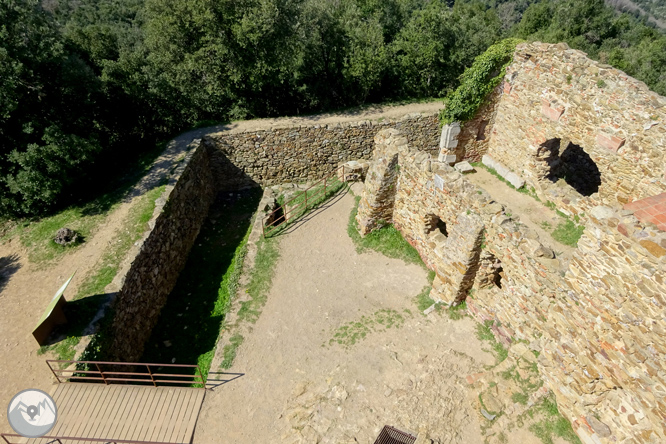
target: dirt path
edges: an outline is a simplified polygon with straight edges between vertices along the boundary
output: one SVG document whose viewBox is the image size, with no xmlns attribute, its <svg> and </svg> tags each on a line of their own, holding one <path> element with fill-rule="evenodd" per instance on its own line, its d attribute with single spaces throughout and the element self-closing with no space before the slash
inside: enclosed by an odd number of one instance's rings
<svg viewBox="0 0 666 444">
<path fill-rule="evenodd" d="M 94 270 L 107 246 L 120 234 L 130 210 L 140 196 L 157 185 L 169 171 L 174 161 L 192 141 L 210 133 L 226 130 L 240 131 L 299 123 L 325 123 L 399 117 L 412 112 L 433 112 L 441 108 L 441 100 L 433 103 L 414 104 L 399 106 L 374 106 L 361 111 L 293 118 L 271 119 L 262 119 L 198 129 L 184 133 L 172 140 L 145 177 L 134 187 L 81 247 L 67 254 L 54 263 L 37 267 L 27 261 L 27 254 L 17 237 L 0 246 L 0 262 L 4 279 L 0 284 L 0 383 L 0 407 L 6 405 L 14 394 L 25 388 L 36 388 L 49 391 L 54 380 L 44 362 L 46 356 L 37 356 L 38 345 L 30 333 L 52 296 L 75 269 L 77 273 L 67 291 L 68 296 L 74 295 L 87 274 Z M 11 431 L 3 414 L 0 423 L 0 431 Z M 107 292 L 118 291 L 120 283 L 116 280 L 106 288 Z M 122 266 L 126 266 L 137 251 L 130 251 Z"/>
<path fill-rule="evenodd" d="M 334 123 L 353 122 L 367 120 L 398 119 L 408 114 L 417 113 L 435 113 L 442 109 L 443 105 L 441 100 L 430 102 L 416 103 L 404 105 L 374 105 L 358 110 L 335 113 L 325 113 L 317 115 L 279 118 L 259 119 L 233 122 L 229 124 L 209 128 L 214 128 L 216 132 L 222 131 L 234 133 L 294 125 L 318 124 L 322 125 Z"/>
<path fill-rule="evenodd" d="M 456 322 L 435 314 L 427 318 L 417 311 L 413 299 L 427 283 L 425 269 L 372 252 L 358 255 L 346 231 L 347 221 L 354 202 L 353 196 L 346 194 L 281 239 L 280 246 L 281 255 L 267 303 L 251 334 L 241 346 L 230 373 L 241 373 L 240 377 L 207 393 L 195 434 L 194 443 L 224 442 L 245 443 L 269 442 L 336 443 L 371 443 L 385 423 L 416 432 L 425 427 L 433 438 L 438 437 L 444 442 L 461 443 L 482 442 L 478 420 L 467 397 L 464 378 L 476 368 L 495 362 L 474 336 L 474 322 L 467 318 Z M 353 331 L 362 332 L 366 326 L 368 335 L 351 345 Z M 330 341 L 345 324 L 351 331 L 338 337 L 342 344 Z"/>
</svg>

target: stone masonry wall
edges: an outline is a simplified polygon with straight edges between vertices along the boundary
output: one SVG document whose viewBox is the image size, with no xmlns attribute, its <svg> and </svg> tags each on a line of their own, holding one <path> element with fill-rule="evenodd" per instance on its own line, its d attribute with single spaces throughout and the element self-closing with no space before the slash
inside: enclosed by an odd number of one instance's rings
<svg viewBox="0 0 666 444">
<path fill-rule="evenodd" d="M 399 173 L 398 166 L 398 146 L 407 145 L 407 139 L 394 129 L 379 131 L 375 138 L 376 147 L 374 151 L 372 164 L 366 176 L 371 178 L 366 183 L 366 191 L 361 198 L 356 218 L 362 237 L 384 224 L 392 223 L 393 208 L 396 190 L 396 184 Z"/>
<path fill-rule="evenodd" d="M 457 138 L 458 144 L 451 154 L 455 154 L 457 161 L 479 162 L 483 156 L 488 151 L 491 131 L 494 126 L 500 97 L 503 91 L 503 85 L 499 85 L 489 96 L 472 119 L 461 125 L 461 131 Z"/>
<path fill-rule="evenodd" d="M 437 115 L 410 114 L 398 120 L 366 121 L 351 123 L 289 127 L 238 133 L 219 133 L 210 135 L 204 138 L 204 144 L 211 148 L 211 164 L 216 182 L 220 189 L 232 188 L 250 183 L 256 183 L 267 186 L 289 182 L 302 182 L 321 178 L 332 171 L 341 163 L 349 160 L 370 159 L 373 148 L 373 140 L 376 133 L 383 128 L 398 128 L 412 145 L 420 149 L 434 152 L 438 149 L 440 128 Z"/>
<path fill-rule="evenodd" d="M 566 214 L 586 213 L 597 204 L 619 209 L 622 204 L 666 191 L 665 164 L 664 160 L 666 141 L 666 99 L 653 92 L 643 83 L 610 66 L 590 60 L 583 52 L 571 49 L 565 44 L 552 45 L 537 43 L 518 45 L 512 64 L 507 68 L 487 153 L 527 181 L 528 186 L 534 187 L 541 199 L 554 201 Z M 547 145 L 553 138 L 579 145 L 594 162 L 599 170 L 601 182 L 598 193 L 586 196 L 576 193 L 562 181 L 556 185 L 543 177 L 551 168 L 552 159 Z M 578 175 L 586 175 L 590 172 L 581 171 Z"/>
<path fill-rule="evenodd" d="M 109 349 L 110 359 L 115 361 L 138 362 L 143 353 L 144 345 L 157 321 L 161 310 L 187 260 L 189 252 L 207 215 L 210 206 L 215 196 L 214 182 L 209 163 L 209 155 L 205 146 L 196 143 L 196 148 L 188 152 L 183 162 L 178 166 L 164 192 L 158 200 L 155 215 L 150 222 L 152 228 L 144 238 L 140 249 L 125 277 L 123 285 L 114 302 L 111 345 Z"/>
<path fill-rule="evenodd" d="M 628 211 L 617 211 L 607 207 L 594 207 L 587 219 L 587 227 L 569 264 L 562 264 L 529 228 L 512 219 L 510 209 L 492 200 L 490 196 L 448 165 L 433 161 L 423 153 L 404 145 L 395 147 L 399 152 L 399 174 L 393 217 L 394 224 L 418 251 L 429 268 L 437 272 L 431 296 L 453 303 L 458 296 L 451 291 L 451 281 L 475 272 L 471 253 L 482 250 L 476 266 L 485 264 L 485 271 L 478 273 L 476 287 L 488 287 L 466 299 L 469 309 L 479 321 L 494 320 L 493 331 L 503 343 L 524 339 L 541 351 L 538 364 L 547 386 L 555 393 L 561 412 L 572 421 L 574 428 L 585 444 L 619 442 L 657 443 L 666 442 L 666 294 L 666 233 L 640 222 Z M 456 225 L 467 218 L 482 223 L 484 236 L 482 245 L 474 244 L 475 231 L 456 230 Z M 447 226 L 448 236 L 432 231 L 432 215 L 437 215 Z M 490 269 L 501 264 L 501 287 L 494 284 Z M 445 252 L 452 247 L 471 254 L 456 258 Z"/>
</svg>

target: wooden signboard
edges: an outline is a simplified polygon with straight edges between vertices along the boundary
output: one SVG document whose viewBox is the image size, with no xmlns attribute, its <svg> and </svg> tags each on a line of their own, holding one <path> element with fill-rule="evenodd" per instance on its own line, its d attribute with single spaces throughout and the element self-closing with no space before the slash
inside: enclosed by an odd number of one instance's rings
<svg viewBox="0 0 666 444">
<path fill-rule="evenodd" d="M 71 277 L 65 282 L 52 299 L 40 319 L 32 333 L 40 346 L 45 344 L 48 338 L 56 326 L 68 323 L 63 309 L 66 303 L 64 296 L 64 292 L 74 276 L 74 272 Z"/>
</svg>

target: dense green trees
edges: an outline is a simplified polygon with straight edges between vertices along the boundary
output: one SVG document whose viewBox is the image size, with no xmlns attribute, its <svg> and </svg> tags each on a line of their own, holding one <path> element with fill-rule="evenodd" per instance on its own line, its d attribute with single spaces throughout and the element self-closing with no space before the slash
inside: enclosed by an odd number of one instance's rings
<svg viewBox="0 0 666 444">
<path fill-rule="evenodd" d="M 666 37 L 635 17 L 616 13 L 601 0 L 343 0 L 11 0 L 0 0 L 0 212 L 6 215 L 36 215 L 80 198 L 124 163 L 161 138 L 201 121 L 298 114 L 385 100 L 445 95 L 458 85 L 460 73 L 491 44 L 510 36 L 553 42 L 564 41 L 643 80 L 656 91 L 666 95 Z"/>
</svg>

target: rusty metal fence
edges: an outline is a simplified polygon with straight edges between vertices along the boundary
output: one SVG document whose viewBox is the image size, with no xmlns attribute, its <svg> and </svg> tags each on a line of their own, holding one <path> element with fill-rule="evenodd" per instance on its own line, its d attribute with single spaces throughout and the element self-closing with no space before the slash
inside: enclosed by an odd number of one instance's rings
<svg viewBox="0 0 666 444">
<path fill-rule="evenodd" d="M 263 232 L 264 238 L 276 233 L 287 224 L 296 220 L 307 212 L 309 205 L 315 205 L 324 201 L 326 197 L 326 193 L 337 187 L 342 186 L 345 182 L 345 165 L 341 165 L 333 171 L 303 191 L 268 214 L 263 225 Z M 340 171 L 343 181 L 337 176 Z"/>
<path fill-rule="evenodd" d="M 59 383 L 66 382 L 94 382 L 107 384 L 112 383 L 122 383 L 151 384 L 157 388 L 158 383 L 163 385 L 176 384 L 199 384 L 205 389 L 205 379 L 198 365 L 151 363 L 116 362 L 94 361 L 53 360 L 46 360 L 47 364 Z M 184 373 L 162 373 L 153 371 L 160 368 L 182 369 L 190 372 L 194 369 L 194 374 Z M 62 363 L 67 366 L 76 365 L 75 369 L 60 368 Z M 119 371 L 118 368 L 127 368 L 134 371 Z M 145 371 L 138 371 L 145 367 Z M 105 371 L 105 367 L 111 367 Z"/>
</svg>

